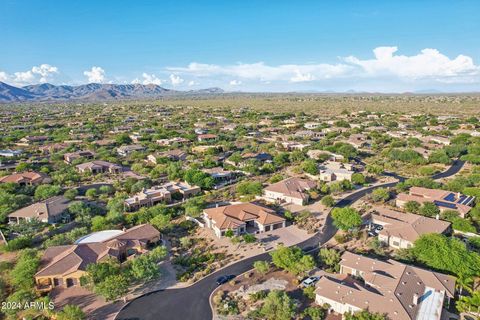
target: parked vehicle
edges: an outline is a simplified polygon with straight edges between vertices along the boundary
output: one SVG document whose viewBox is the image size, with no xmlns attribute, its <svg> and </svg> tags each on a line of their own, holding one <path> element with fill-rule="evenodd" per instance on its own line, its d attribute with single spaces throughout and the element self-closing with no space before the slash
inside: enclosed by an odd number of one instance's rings
<svg viewBox="0 0 480 320">
<path fill-rule="evenodd" d="M 225 276 L 220 276 L 216 281 L 217 285 L 221 285 L 224 284 L 233 279 L 237 276 L 233 275 L 223 275 Z"/>
<path fill-rule="evenodd" d="M 321 278 L 316 276 L 312 276 L 305 279 L 301 282 L 301 286 L 304 287 L 309 287 L 314 285 L 314 284 Z"/>
</svg>

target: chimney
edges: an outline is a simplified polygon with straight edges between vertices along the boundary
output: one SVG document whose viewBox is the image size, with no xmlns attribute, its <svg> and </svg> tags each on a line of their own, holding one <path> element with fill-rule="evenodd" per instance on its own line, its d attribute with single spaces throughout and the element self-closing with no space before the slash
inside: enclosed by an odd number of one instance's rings
<svg viewBox="0 0 480 320">
<path fill-rule="evenodd" d="M 419 298 L 417 293 L 416 292 L 413 296 L 413 304 L 416 305 L 417 305 L 419 301 L 418 302 Z"/>
<path fill-rule="evenodd" d="M 440 216 L 437 212 L 436 217 L 436 219 L 439 220 Z"/>
</svg>

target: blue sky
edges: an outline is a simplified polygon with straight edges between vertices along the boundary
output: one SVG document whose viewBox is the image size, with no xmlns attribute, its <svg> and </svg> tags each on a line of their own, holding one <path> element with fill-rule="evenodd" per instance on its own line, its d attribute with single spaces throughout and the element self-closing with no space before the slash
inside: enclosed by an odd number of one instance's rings
<svg viewBox="0 0 480 320">
<path fill-rule="evenodd" d="M 412 0 L 392 1 L 187 1 L 38 1 L 2 0 L 0 4 L 0 80 L 17 85 L 45 82 L 75 84 L 94 82 L 133 83 L 154 83 L 179 89 L 200 88 L 218 86 L 228 90 L 259 91 L 336 90 L 361 90 L 385 92 L 397 92 L 436 89 L 444 91 L 480 91 L 480 1 L 416 1 Z"/>
</svg>

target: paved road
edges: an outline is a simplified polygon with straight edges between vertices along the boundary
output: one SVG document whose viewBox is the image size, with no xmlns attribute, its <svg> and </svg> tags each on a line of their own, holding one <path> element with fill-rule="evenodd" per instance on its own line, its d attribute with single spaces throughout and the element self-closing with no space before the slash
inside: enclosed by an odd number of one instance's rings
<svg viewBox="0 0 480 320">
<path fill-rule="evenodd" d="M 155 292 L 145 295 L 134 300 L 123 309 L 116 317 L 117 320 L 172 320 L 176 319 L 195 320 L 208 320 L 212 319 L 212 314 L 209 302 L 209 297 L 212 291 L 217 287 L 215 283 L 216 278 L 222 275 L 234 274 L 237 275 L 247 271 L 253 268 L 253 262 L 260 260 L 265 260 L 269 261 L 271 258 L 267 252 L 241 261 L 225 268 L 210 275 L 191 286 L 186 288 L 176 289 L 169 289 Z M 332 223 L 331 217 L 328 216 L 326 222 L 324 231 L 299 244 L 299 246 L 306 249 L 314 247 L 324 243 L 334 236 L 336 230 Z M 343 207 L 348 206 L 371 192 L 375 189 L 381 187 L 394 187 L 399 182 L 392 182 L 384 184 L 368 187 L 360 190 L 347 196 L 338 202 L 336 206 Z M 464 162 L 456 160 L 449 169 L 444 172 L 435 175 L 433 178 L 438 179 L 454 175 L 462 168 Z M 405 178 L 391 174 L 401 181 L 405 180 Z"/>
</svg>

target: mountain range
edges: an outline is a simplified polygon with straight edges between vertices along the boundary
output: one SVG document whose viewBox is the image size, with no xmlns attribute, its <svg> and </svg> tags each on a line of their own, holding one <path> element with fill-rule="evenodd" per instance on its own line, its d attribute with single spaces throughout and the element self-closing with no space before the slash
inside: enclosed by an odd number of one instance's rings
<svg viewBox="0 0 480 320">
<path fill-rule="evenodd" d="M 224 92 L 221 88 L 210 88 L 198 90 L 182 91 L 167 89 L 157 85 L 151 84 L 146 85 L 138 84 L 106 84 L 92 83 L 78 86 L 60 85 L 54 85 L 47 83 L 25 86 L 20 88 L 0 82 L 0 103 L 19 102 L 46 102 L 50 101 L 83 100 L 95 101 L 106 100 L 135 99 L 143 99 L 156 98 L 175 95 L 220 94 Z"/>
</svg>

